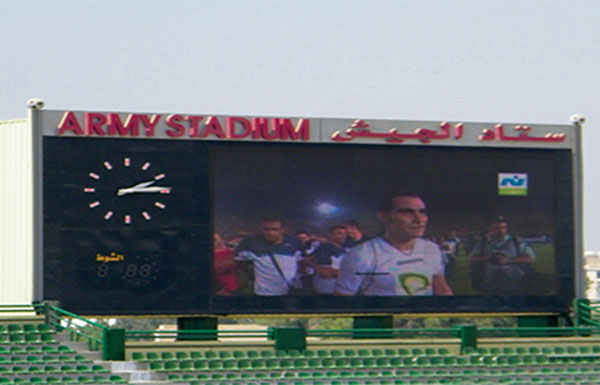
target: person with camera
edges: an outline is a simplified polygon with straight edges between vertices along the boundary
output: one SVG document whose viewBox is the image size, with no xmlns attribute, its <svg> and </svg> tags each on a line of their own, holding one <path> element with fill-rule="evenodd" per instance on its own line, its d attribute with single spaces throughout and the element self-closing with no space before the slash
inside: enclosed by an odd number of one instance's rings
<svg viewBox="0 0 600 385">
<path fill-rule="evenodd" d="M 490 224 L 488 233 L 475 245 L 469 254 L 472 286 L 477 291 L 483 294 L 496 295 L 513 295 L 524 294 L 522 288 L 524 282 L 533 270 L 531 266 L 535 259 L 535 254 L 529 246 L 508 233 L 508 222 L 502 217 L 495 217 Z"/>
</svg>

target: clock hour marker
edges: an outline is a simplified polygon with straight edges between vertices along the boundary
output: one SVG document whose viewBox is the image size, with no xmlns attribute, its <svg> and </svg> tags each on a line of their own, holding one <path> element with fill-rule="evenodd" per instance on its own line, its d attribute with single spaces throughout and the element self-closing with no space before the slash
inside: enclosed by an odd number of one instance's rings
<svg viewBox="0 0 600 385">
<path fill-rule="evenodd" d="M 142 170 L 145 171 L 149 169 L 147 168 L 149 168 L 151 164 L 148 162 L 147 162 L 142 166 Z"/>
<path fill-rule="evenodd" d="M 156 180 L 160 180 L 164 178 L 165 178 L 165 174 L 164 173 L 162 174 L 157 175 L 153 178 Z"/>
<path fill-rule="evenodd" d="M 170 189 L 164 189 L 160 190 L 160 193 L 163 194 L 170 194 Z"/>
<path fill-rule="evenodd" d="M 84 192 L 88 193 L 92 193 L 95 192 L 95 188 L 87 187 L 85 189 L 84 187 Z"/>
<path fill-rule="evenodd" d="M 144 211 L 144 212 L 141 213 L 143 217 L 147 220 L 150 220 L 151 218 L 151 217 L 148 213 Z"/>
<path fill-rule="evenodd" d="M 125 167 L 129 167 L 131 163 L 130 158 L 124 158 L 124 165 Z"/>
<path fill-rule="evenodd" d="M 89 204 L 90 209 L 91 208 L 94 208 L 99 206 L 100 204 L 100 202 L 98 201 L 96 201 Z"/>
<path fill-rule="evenodd" d="M 106 220 L 108 220 L 113 216 L 113 212 L 112 211 L 108 211 L 104 216 L 105 221 Z"/>
<path fill-rule="evenodd" d="M 112 170 L 113 167 L 112 166 L 108 161 L 105 161 L 103 164 L 107 170 Z"/>
<path fill-rule="evenodd" d="M 92 172 L 88 174 L 90 175 L 89 176 L 92 178 L 97 180 L 101 178 L 100 177 L 99 175 Z"/>
<path fill-rule="evenodd" d="M 129 215 L 125 215 L 124 219 L 124 223 L 126 224 L 130 224 L 131 222 L 131 216 Z"/>
<path fill-rule="evenodd" d="M 165 209 L 166 207 L 166 205 L 162 203 L 157 201 L 157 202 L 154 203 L 155 206 L 161 209 Z"/>
</svg>

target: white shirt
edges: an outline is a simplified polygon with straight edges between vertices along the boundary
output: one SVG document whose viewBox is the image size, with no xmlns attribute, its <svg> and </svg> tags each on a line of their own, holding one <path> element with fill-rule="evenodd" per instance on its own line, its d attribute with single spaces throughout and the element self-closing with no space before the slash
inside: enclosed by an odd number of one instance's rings
<svg viewBox="0 0 600 385">
<path fill-rule="evenodd" d="M 435 243 L 419 238 L 414 240 L 413 251 L 405 253 L 397 249 L 380 236 L 351 249 L 341 261 L 340 274 L 335 284 L 335 291 L 347 295 L 359 294 L 377 296 L 433 295 L 433 289 L 432 284 L 434 275 L 443 274 L 442 254 L 439 248 Z"/>
</svg>

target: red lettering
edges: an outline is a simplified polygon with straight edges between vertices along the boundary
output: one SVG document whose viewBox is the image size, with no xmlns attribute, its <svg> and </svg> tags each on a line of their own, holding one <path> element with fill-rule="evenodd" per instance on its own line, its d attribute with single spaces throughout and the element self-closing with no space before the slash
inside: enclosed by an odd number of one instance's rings
<svg viewBox="0 0 600 385">
<path fill-rule="evenodd" d="M 220 123 L 217 117 L 211 116 L 207 118 L 205 124 L 205 128 L 203 132 L 201 138 L 205 138 L 209 135 L 215 135 L 219 138 L 227 138 Z"/>
<path fill-rule="evenodd" d="M 290 119 L 274 119 L 274 124 L 277 128 L 277 130 L 280 134 L 280 137 L 283 141 L 288 139 L 295 140 L 301 139 L 304 141 L 310 140 L 310 120 L 303 119 L 299 119 L 296 127 L 293 126 Z"/>
<path fill-rule="evenodd" d="M 269 133 L 269 120 L 266 118 L 252 118 L 253 134 L 253 139 L 259 139 L 264 138 L 262 139 L 271 140 L 275 138 L 270 138 Z"/>
<path fill-rule="evenodd" d="M 147 118 L 149 117 L 145 115 L 137 115 L 133 114 L 136 116 L 139 116 L 144 124 L 145 128 L 146 137 L 151 137 L 155 136 L 155 128 L 159 121 L 160 121 L 161 115 L 154 115 L 153 114 L 151 118 Z"/>
<path fill-rule="evenodd" d="M 138 116 L 130 114 L 126 119 L 124 124 L 122 123 L 118 114 L 108 114 L 108 135 L 115 136 L 117 133 L 121 136 L 138 136 L 139 134 Z"/>
<path fill-rule="evenodd" d="M 203 120 L 204 116 L 195 116 L 190 115 L 186 116 L 186 118 L 190 123 L 190 137 L 199 137 L 199 123 Z"/>
<path fill-rule="evenodd" d="M 73 112 L 65 112 L 58 125 L 58 135 L 63 135 L 67 131 L 72 131 L 76 135 L 84 135 L 84 133 L 77 119 L 77 118 Z"/>
<path fill-rule="evenodd" d="M 244 118 L 236 117 L 227 117 L 226 120 L 227 133 L 227 137 L 233 139 L 240 139 L 249 136 L 252 131 L 252 126 L 250 121 Z M 241 125 L 242 130 L 238 133 L 236 130 L 236 125 L 238 122 L 240 127 Z"/>
<path fill-rule="evenodd" d="M 107 121 L 106 117 L 100 113 L 84 113 L 84 126 L 85 134 L 90 136 L 93 135 L 103 136 L 107 134 L 102 130 L 102 127 Z"/>
<path fill-rule="evenodd" d="M 180 137 L 184 135 L 185 133 L 185 126 L 178 122 L 184 119 L 181 115 L 173 114 L 166 117 L 166 121 L 167 125 L 175 129 L 176 130 L 169 130 L 171 129 L 166 130 L 166 134 L 170 137 Z"/>
</svg>

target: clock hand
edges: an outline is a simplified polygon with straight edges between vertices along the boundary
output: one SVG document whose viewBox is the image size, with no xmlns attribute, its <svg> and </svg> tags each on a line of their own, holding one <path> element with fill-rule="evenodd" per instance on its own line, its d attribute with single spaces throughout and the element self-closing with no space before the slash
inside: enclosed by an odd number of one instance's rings
<svg viewBox="0 0 600 385">
<path fill-rule="evenodd" d="M 154 186 L 151 187 L 139 188 L 133 190 L 132 192 L 135 193 L 169 193 L 171 189 L 170 187 Z"/>
<path fill-rule="evenodd" d="M 120 196 L 136 192 L 137 190 L 141 188 L 145 188 L 155 183 L 155 180 L 149 180 L 151 181 L 143 182 L 139 183 L 131 187 L 117 189 L 117 195 Z"/>
<path fill-rule="evenodd" d="M 137 189 L 147 187 L 155 183 L 155 180 L 150 180 L 152 181 L 142 182 L 137 184 L 131 187 L 132 189 L 137 190 Z"/>
<path fill-rule="evenodd" d="M 147 187 L 135 188 L 135 185 L 134 187 L 128 188 L 124 188 L 118 189 L 117 194 L 118 196 L 122 196 L 127 194 L 140 193 L 170 193 L 171 188 L 169 187 L 157 186 Z"/>
</svg>

